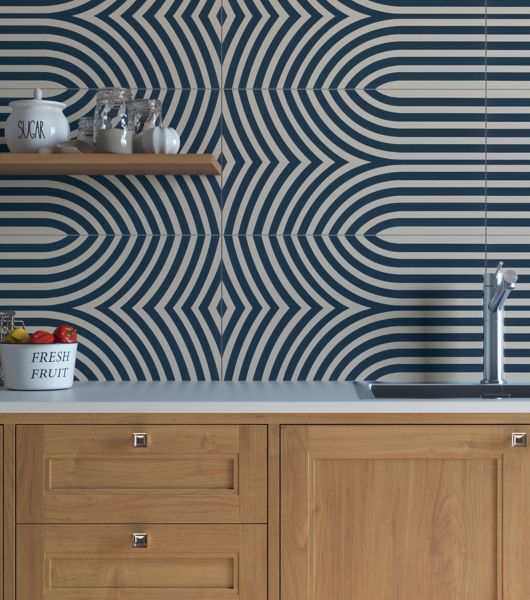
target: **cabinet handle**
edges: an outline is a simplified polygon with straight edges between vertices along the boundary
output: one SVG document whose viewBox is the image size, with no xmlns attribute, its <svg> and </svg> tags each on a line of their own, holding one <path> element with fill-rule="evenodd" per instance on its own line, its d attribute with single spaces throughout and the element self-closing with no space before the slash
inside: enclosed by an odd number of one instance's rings
<svg viewBox="0 0 530 600">
<path fill-rule="evenodd" d="M 132 436 L 132 446 L 136 448 L 142 447 L 145 448 L 148 446 L 148 434 L 144 432 L 140 433 L 133 433 Z"/>
<path fill-rule="evenodd" d="M 512 433 L 512 447 L 526 447 L 528 442 L 527 435 L 527 433 L 519 432 L 517 433 Z"/>
<path fill-rule="evenodd" d="M 146 533 L 133 533 L 132 536 L 132 547 L 135 548 L 147 548 L 148 546 L 148 534 Z"/>
</svg>

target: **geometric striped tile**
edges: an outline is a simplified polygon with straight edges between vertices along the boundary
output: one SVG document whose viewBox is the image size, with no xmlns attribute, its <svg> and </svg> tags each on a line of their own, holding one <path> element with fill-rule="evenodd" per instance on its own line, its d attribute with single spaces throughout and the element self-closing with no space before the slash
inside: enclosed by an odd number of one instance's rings
<svg viewBox="0 0 530 600">
<path fill-rule="evenodd" d="M 223 63 L 225 88 L 375 89 L 383 86 L 457 88 L 482 87 L 485 69 L 486 0 L 448 0 L 437 2 L 359 0 L 355 2 L 330 2 L 323 0 L 224 0 Z"/>
<path fill-rule="evenodd" d="M 95 87 L 119 84 L 133 88 L 136 96 L 162 99 L 165 124 L 179 129 L 183 152 L 212 152 L 224 161 L 223 177 L 0 177 L 0 306 L 15 307 L 32 328 L 70 321 L 79 328 L 82 342 L 76 377 L 102 380 L 301 379 L 478 380 L 482 361 L 481 277 L 486 261 L 491 269 L 499 259 L 520 273 L 519 284 L 506 305 L 508 378 L 528 379 L 530 360 L 530 245 L 530 126 L 529 6 L 527 0 L 359 1 L 297 0 L 152 0 L 18 3 L 3 3 L 0 13 L 0 149 L 6 151 L 1 135 L 9 100 L 28 97 L 30 88 L 42 86 L 46 97 L 64 102 L 74 138 L 79 118 L 93 112 Z"/>
<path fill-rule="evenodd" d="M 343 380 L 374 378 L 438 380 L 477 378 L 481 369 L 482 351 L 481 275 L 484 269 L 484 236 L 448 239 L 387 237 L 305 236 L 227 236 L 224 240 L 223 267 L 223 301 L 226 308 L 223 320 L 223 376 L 230 380 Z"/>
<path fill-rule="evenodd" d="M 521 236 L 530 234 L 530 160 L 523 163 L 514 164 L 510 162 L 492 162 L 488 164 L 488 180 L 487 191 L 488 195 L 487 208 L 487 221 L 488 237 L 497 236 Z"/>
<path fill-rule="evenodd" d="M 526 89 L 498 89 L 492 88 L 488 90 L 487 127 L 488 162 L 494 163 L 511 163 L 530 160 L 528 149 L 530 141 L 530 113 L 529 109 L 530 97 L 530 87 Z"/>
<path fill-rule="evenodd" d="M 440 234 L 454 233 L 454 226 L 466 227 L 466 234 L 483 227 L 485 190 L 485 94 L 483 90 L 432 90 L 400 91 L 244 90 L 224 92 L 223 127 L 223 154 L 225 161 L 223 181 L 223 218 L 225 234 L 299 235 L 304 234 L 371 234 L 398 227 L 419 233 L 416 227 L 437 227 Z"/>
<path fill-rule="evenodd" d="M 218 234 L 220 230 L 221 206 L 220 177 L 113 177 L 79 177 L 26 177 L 22 183 L 19 177 L 3 177 L 0 181 L 0 228 L 4 231 L 21 234 L 40 233 L 63 234 Z M 136 90 L 136 97 L 159 97 L 163 104 L 166 124 L 176 127 L 182 136 L 182 152 L 210 152 L 220 157 L 221 149 L 221 111 L 220 94 L 216 91 L 158 91 Z M 71 121 L 72 137 L 77 136 L 77 119 L 94 111 L 94 92 L 79 94 L 65 91 L 57 95 L 69 103 L 68 115 Z M 0 128 L 9 113 L 7 102 L 14 97 L 27 97 L 28 90 L 3 90 L 4 103 L 0 113 Z"/>
<path fill-rule="evenodd" d="M 16 308 L 18 314 L 30 328 L 50 328 L 64 322 L 74 324 L 80 333 L 80 344 L 76 375 L 79 380 L 218 380 L 220 371 L 220 269 L 221 259 L 219 238 L 200 236 L 2 236 L 0 243 L 0 308 Z"/>
<path fill-rule="evenodd" d="M 0 82 L 7 87 L 21 86 L 32 87 L 37 83 L 46 86 L 73 88 L 97 88 L 112 85 L 132 86 L 148 88 L 178 88 L 191 89 L 218 88 L 220 80 L 221 30 L 219 15 L 222 0 L 148 0 L 123 2 L 123 0 L 100 0 L 96 2 L 23 2 L 3 2 L 0 14 Z"/>
<path fill-rule="evenodd" d="M 487 138 L 488 160 L 487 164 L 488 176 L 488 231 L 490 235 L 507 235 L 528 234 L 530 223 L 530 157 L 528 152 L 530 143 L 530 113 L 528 109 L 530 98 L 530 89 L 493 89 L 489 90 Z"/>
<path fill-rule="evenodd" d="M 528 38 L 528 33 L 530 26 L 530 4 L 525 0 L 487 0 L 487 43 L 488 85 L 490 89 L 498 88 L 503 89 L 530 89 L 530 42 Z"/>
</svg>

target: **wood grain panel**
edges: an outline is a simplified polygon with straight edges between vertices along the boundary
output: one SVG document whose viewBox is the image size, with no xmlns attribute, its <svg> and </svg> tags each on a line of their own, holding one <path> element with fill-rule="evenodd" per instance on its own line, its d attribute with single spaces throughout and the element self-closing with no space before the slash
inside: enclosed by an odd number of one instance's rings
<svg viewBox="0 0 530 600">
<path fill-rule="evenodd" d="M 421 457 L 430 458 L 455 456 L 456 457 L 471 457 L 498 456 L 503 443 L 503 429 L 497 426 L 454 426 L 448 427 L 424 425 L 420 427 L 389 426 L 364 426 L 353 429 L 349 426 L 339 427 L 315 427 L 311 429 L 311 455 L 317 458 L 320 452 L 324 456 L 340 456 L 362 458 L 373 458 L 376 449 L 378 458 L 408 458 Z"/>
<path fill-rule="evenodd" d="M 267 522 L 267 428 L 262 426 L 251 426 L 239 427 L 239 477 L 240 517 L 242 522 Z"/>
<path fill-rule="evenodd" d="M 5 425 L 2 427 L 3 447 L 3 560 L 2 566 L 3 582 L 3 598 L 6 600 L 15 600 L 15 545 L 16 547 L 15 534 L 15 425 Z"/>
<path fill-rule="evenodd" d="M 401 598 L 461 599 L 480 598 L 490 600 L 497 598 L 497 472 L 495 460 L 397 460 L 316 460 L 314 464 L 314 496 L 310 501 L 314 511 L 310 543 L 315 554 L 309 580 L 315 582 L 315 599 L 336 598 L 393 598 L 397 588 Z"/>
<path fill-rule="evenodd" d="M 17 525 L 17 600 L 116 600 L 153 598 L 159 600 L 266 600 L 266 525 L 166 525 L 138 524 L 134 526 L 122 525 Z M 136 531 L 146 532 L 149 537 L 148 547 L 139 549 L 131 546 L 132 534 Z"/>
<path fill-rule="evenodd" d="M 39 154 L 1 153 L 0 158 L 0 175 L 18 176 L 39 175 L 51 176 L 56 175 L 205 175 L 221 175 L 221 168 L 219 162 L 213 155 L 205 154 L 179 154 L 173 155 L 145 154 Z"/>
<path fill-rule="evenodd" d="M 282 428 L 281 445 L 281 587 L 281 600 L 314 600 L 314 596 L 310 596 L 311 583 L 309 579 L 309 563 L 310 559 L 308 542 L 310 533 L 309 478 L 309 433 L 307 427 L 295 426 Z"/>
<path fill-rule="evenodd" d="M 236 425 L 218 426 L 202 425 L 198 424 L 179 427 L 161 425 L 137 426 L 133 425 L 61 426 L 47 426 L 42 433 L 45 437 L 46 451 L 51 455 L 65 452 L 73 454 L 123 454 L 135 456 L 140 452 L 165 453 L 172 454 L 202 452 L 207 453 L 223 453 L 234 454 L 239 451 L 240 426 Z M 144 432 L 148 434 L 148 448 L 133 448 L 131 441 L 132 432 Z M 23 434 L 25 429 L 21 428 Z"/>
<path fill-rule="evenodd" d="M 226 493 L 235 493 L 235 471 L 237 464 L 237 457 L 205 457 L 201 455 L 180 456 L 176 458 L 172 455 L 151 457 L 147 456 L 137 456 L 132 461 L 130 457 L 120 458 L 94 455 L 86 458 L 68 457 L 56 457 L 48 459 L 48 491 L 61 490 L 128 490 L 132 491 L 140 489 L 163 490 L 181 490 L 185 493 L 201 490 L 214 490 L 218 492 L 224 489 Z"/>
<path fill-rule="evenodd" d="M 505 595 L 501 596 L 503 600 L 517 600 L 530 597 L 530 447 L 512 447 L 512 433 L 522 432 L 527 434 L 530 442 L 530 425 L 504 426 L 504 446 L 505 456 L 503 478 L 503 500 L 504 512 L 503 531 L 504 551 L 500 567 L 504 573 L 504 578 L 502 591 Z"/>
<path fill-rule="evenodd" d="M 282 429 L 282 597 L 291 600 L 349 600 L 355 598 L 366 600 L 409 600 L 413 598 L 428 598 L 434 600 L 502 600 L 499 591 L 502 574 L 498 559 L 503 550 L 502 539 L 503 496 L 502 477 L 504 454 L 503 428 L 499 426 L 473 427 L 421 427 L 289 426 Z"/>
<path fill-rule="evenodd" d="M 155 588 L 180 589 L 194 588 L 201 589 L 235 589 L 235 579 L 236 557 L 215 557 L 206 555 L 190 558 L 185 555 L 170 554 L 159 557 L 132 556 L 126 557 L 102 554 L 95 558 L 75 553 L 67 555 L 53 555 L 46 558 L 46 570 L 49 574 L 47 586 L 50 590 L 105 589 L 119 588 L 130 589 Z"/>
<path fill-rule="evenodd" d="M 2 498 L 0 520 L 0 540 L 4 540 L 4 518 L 5 496 L 5 492 L 6 488 L 4 478 L 4 428 L 0 425 L 0 482 L 2 482 Z M 0 586 L 0 600 L 3 600 L 4 596 L 4 550 L 10 551 L 5 548 L 5 543 L 0 544 L 0 582 L 3 582 Z M 10 560 L 7 561 L 7 569 L 9 569 Z M 8 493 L 10 493 L 12 488 L 9 485 L 8 489 Z"/>
<path fill-rule="evenodd" d="M 265 523 L 267 516 L 267 432 L 265 426 L 216 426 L 212 425 L 152 426 L 55 426 L 25 425 L 17 427 L 17 521 L 23 523 L 122 523 L 139 522 L 168 523 L 233 522 Z M 149 442 L 147 448 L 133 448 L 131 438 L 133 432 L 147 433 Z"/>
<path fill-rule="evenodd" d="M 268 429 L 268 600 L 280 600 L 280 503 L 281 499 L 280 476 L 281 471 L 280 466 L 281 452 L 280 445 L 280 427 L 277 425 L 271 425 Z"/>
</svg>

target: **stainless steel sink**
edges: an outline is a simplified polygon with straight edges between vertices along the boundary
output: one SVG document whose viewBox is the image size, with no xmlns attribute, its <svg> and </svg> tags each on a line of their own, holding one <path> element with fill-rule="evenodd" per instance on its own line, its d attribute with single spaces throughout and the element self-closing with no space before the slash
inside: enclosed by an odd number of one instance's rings
<svg viewBox="0 0 530 600">
<path fill-rule="evenodd" d="M 364 399 L 454 399 L 458 398 L 479 399 L 497 399 L 510 398 L 515 399 L 530 398 L 530 384 L 434 384 L 412 383 L 399 383 L 359 382 L 355 384 L 359 398 Z"/>
</svg>

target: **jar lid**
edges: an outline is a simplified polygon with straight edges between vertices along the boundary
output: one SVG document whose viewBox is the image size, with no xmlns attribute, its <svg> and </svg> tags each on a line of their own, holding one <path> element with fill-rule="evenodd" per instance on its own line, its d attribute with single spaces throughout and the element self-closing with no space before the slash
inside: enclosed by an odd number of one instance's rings
<svg viewBox="0 0 530 600">
<path fill-rule="evenodd" d="M 119 100 L 132 101 L 132 92 L 129 88 L 113 87 L 99 88 L 96 95 L 96 99 L 104 99 Z"/>
<path fill-rule="evenodd" d="M 133 107 L 141 109 L 154 109 L 158 110 L 162 107 L 160 99 L 135 99 L 133 102 Z"/>
<path fill-rule="evenodd" d="M 41 88 L 34 88 L 33 99 L 28 99 L 16 100 L 9 103 L 9 106 L 13 108 L 24 107 L 47 106 L 49 107 L 60 108 L 61 110 L 66 108 L 66 104 L 60 102 L 42 99 L 43 93 Z"/>
</svg>

